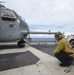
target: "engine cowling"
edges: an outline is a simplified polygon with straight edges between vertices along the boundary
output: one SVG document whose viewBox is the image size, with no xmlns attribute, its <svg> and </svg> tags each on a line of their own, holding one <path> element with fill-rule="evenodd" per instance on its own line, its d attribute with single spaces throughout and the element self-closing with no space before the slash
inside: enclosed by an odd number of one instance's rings
<svg viewBox="0 0 74 75">
<path fill-rule="evenodd" d="M 66 37 L 68 38 L 67 39 L 70 43 L 73 48 L 74 48 L 74 35 L 70 35 Z"/>
</svg>

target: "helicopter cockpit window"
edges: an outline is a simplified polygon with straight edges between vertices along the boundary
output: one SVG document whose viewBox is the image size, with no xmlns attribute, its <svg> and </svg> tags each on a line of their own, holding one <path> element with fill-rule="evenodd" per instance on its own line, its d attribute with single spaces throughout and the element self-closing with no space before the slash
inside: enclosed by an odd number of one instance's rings
<svg viewBox="0 0 74 75">
<path fill-rule="evenodd" d="M 14 13 L 12 12 L 14 11 L 7 10 L 3 10 L 1 14 L 1 16 L 2 20 L 9 21 L 15 21 L 16 19 L 16 17 Z"/>
</svg>

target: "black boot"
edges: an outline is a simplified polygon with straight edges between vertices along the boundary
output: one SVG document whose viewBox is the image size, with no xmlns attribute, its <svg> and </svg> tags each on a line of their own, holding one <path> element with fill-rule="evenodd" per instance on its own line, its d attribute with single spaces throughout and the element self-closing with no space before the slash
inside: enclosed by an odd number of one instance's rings
<svg viewBox="0 0 74 75">
<path fill-rule="evenodd" d="M 68 63 L 64 64 L 65 63 L 61 63 L 60 66 L 65 67 L 66 66 L 70 66 L 72 64 Z"/>
</svg>

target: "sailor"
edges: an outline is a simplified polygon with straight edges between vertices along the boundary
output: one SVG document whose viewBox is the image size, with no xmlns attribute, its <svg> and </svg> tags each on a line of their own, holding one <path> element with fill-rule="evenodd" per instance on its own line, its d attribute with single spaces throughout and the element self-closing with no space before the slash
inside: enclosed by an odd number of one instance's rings
<svg viewBox="0 0 74 75">
<path fill-rule="evenodd" d="M 67 40 L 62 33 L 58 32 L 56 33 L 55 34 L 55 38 L 58 42 L 57 46 L 53 53 L 54 53 L 55 57 L 61 62 L 60 65 L 61 66 L 70 66 L 73 60 L 74 56 L 74 52 L 71 45 L 70 44 Z"/>
</svg>

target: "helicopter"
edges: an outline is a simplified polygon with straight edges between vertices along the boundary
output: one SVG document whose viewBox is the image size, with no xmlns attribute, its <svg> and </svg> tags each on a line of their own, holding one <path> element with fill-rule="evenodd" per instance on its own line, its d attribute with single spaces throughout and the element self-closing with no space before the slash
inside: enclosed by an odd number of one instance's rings
<svg viewBox="0 0 74 75">
<path fill-rule="evenodd" d="M 19 15 L 13 10 L 5 7 L 5 6 L 0 3 L 0 42 L 10 42 L 18 40 L 17 44 L 19 48 L 20 47 L 24 47 L 26 43 L 26 41 L 24 40 L 27 36 L 29 34 L 55 34 L 55 32 L 30 32 L 29 29 L 28 25 L 23 18 Z"/>
</svg>

